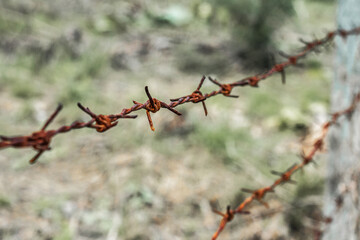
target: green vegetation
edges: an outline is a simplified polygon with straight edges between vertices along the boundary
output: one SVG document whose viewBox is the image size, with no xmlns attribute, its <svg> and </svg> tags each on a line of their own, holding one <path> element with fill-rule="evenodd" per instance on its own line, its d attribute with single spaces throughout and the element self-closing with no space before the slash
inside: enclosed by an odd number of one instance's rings
<svg viewBox="0 0 360 240">
<path fill-rule="evenodd" d="M 112 234 L 120 239 L 208 239 L 216 228 L 219 219 L 214 217 L 208 202 L 215 199 L 219 201 L 218 208 L 224 210 L 229 203 L 234 207 L 247 196 L 240 188 L 256 188 L 268 185 L 274 179 L 269 170 L 283 171 L 298 160 L 296 154 L 300 152 L 299 138 L 304 137 L 314 121 L 325 116 L 329 100 L 331 55 L 325 51 L 322 56 L 309 56 L 303 69 L 286 69 L 287 84 L 283 85 L 278 74 L 260 83 L 260 88 L 239 88 L 233 91 L 240 97 L 235 99 L 218 96 L 206 101 L 209 114 L 205 118 L 201 104 L 185 104 L 177 108 L 184 116 L 178 117 L 166 110 L 152 115 L 156 131 L 151 133 L 145 111 L 139 111 L 137 120 L 121 119 L 115 129 L 100 134 L 91 129 L 82 129 L 58 136 L 51 144 L 52 150 L 44 154 L 36 165 L 29 166 L 27 162 L 35 153 L 28 149 L 9 149 L 1 152 L 0 222 L 4 222 L 0 234 L 5 239 L 103 239 Z M 120 113 L 123 107 L 131 107 L 133 99 L 142 103 L 147 100 L 143 87 L 148 85 L 153 96 L 168 103 L 170 98 L 187 95 L 195 89 L 202 75 L 210 75 L 223 82 L 232 82 L 260 72 L 272 64 L 268 53 L 279 49 L 291 53 L 301 46 L 296 40 L 299 34 L 310 40 L 312 32 L 322 32 L 322 24 L 332 27 L 334 5 L 326 1 L 225 0 L 167 1 L 83 1 L 7 0 L 0 3 L 0 135 L 24 135 L 39 129 L 59 102 L 65 107 L 48 129 L 70 124 L 76 120 L 87 121 L 90 117 L 78 109 L 75 103 L 80 102 L 98 114 Z M 268 218 L 289 219 L 288 233 L 280 234 L 279 238 L 303 239 L 308 237 L 300 234 L 307 227 L 300 224 L 302 220 L 322 208 L 320 204 L 306 205 L 306 199 L 319 196 L 322 190 L 323 168 L 315 171 L 310 166 L 303 176 L 296 176 L 299 185 L 280 187 L 276 194 L 269 195 L 270 206 L 291 204 L 298 207 L 294 212 L 290 209 Z M 243 236 L 262 236 L 261 228 L 276 232 L 285 226 L 270 225 L 267 220 L 254 222 L 237 220 L 226 230 L 230 240 Z M 207 80 L 201 90 L 205 93 L 217 88 Z M 258 212 L 266 211 L 261 205 L 253 204 Z M 285 60 L 276 55 L 276 62 Z"/>
<path fill-rule="evenodd" d="M 280 28 L 286 18 L 290 16 L 294 13 L 293 6 L 293 0 L 247 0 L 243 1 L 229 0 L 214 0 L 214 5 L 215 9 L 225 9 L 228 14 L 228 18 L 224 23 L 231 25 L 231 30 L 233 38 L 233 48 L 243 64 L 244 68 L 249 69 L 266 69 L 269 65 L 269 55 L 274 51 L 275 47 L 272 38 L 273 33 Z"/>
</svg>

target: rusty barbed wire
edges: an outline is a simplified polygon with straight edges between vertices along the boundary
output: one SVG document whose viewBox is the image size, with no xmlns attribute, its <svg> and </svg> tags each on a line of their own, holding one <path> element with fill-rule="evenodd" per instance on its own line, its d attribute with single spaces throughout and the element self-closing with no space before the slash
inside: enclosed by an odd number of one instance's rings
<svg viewBox="0 0 360 240">
<path fill-rule="evenodd" d="M 91 126 L 95 120 L 93 119 L 86 123 L 82 122 L 76 122 L 78 121 L 73 122 L 70 126 L 63 126 L 55 130 L 45 130 L 48 126 L 55 118 L 62 109 L 62 105 L 60 103 L 54 112 L 48 119 L 40 130 L 35 132 L 28 136 L 19 136 L 9 137 L 0 135 L 1 142 L 0 143 L 0 149 L 10 147 L 21 148 L 31 147 L 38 152 L 33 158 L 29 160 L 29 163 L 32 164 L 36 163 L 37 160 L 43 153 L 45 151 L 51 150 L 50 145 L 52 138 L 56 135 L 60 133 L 64 133 L 74 129 L 78 129 Z"/>
<path fill-rule="evenodd" d="M 260 81 L 267 79 L 276 73 L 280 73 L 282 82 L 286 83 L 285 68 L 292 66 L 296 66 L 300 59 L 304 58 L 311 52 L 318 50 L 320 46 L 324 46 L 333 40 L 335 36 L 339 36 L 345 39 L 350 35 L 356 35 L 360 34 L 360 26 L 349 30 L 340 29 L 327 33 L 325 37 L 308 42 L 299 40 L 305 45 L 299 53 L 294 55 L 288 55 L 280 51 L 279 54 L 287 59 L 287 61 L 275 64 L 267 71 L 261 74 L 254 75 L 235 82 L 226 84 L 218 82 L 215 78 L 208 77 L 209 81 L 218 86 L 218 90 L 203 94 L 200 90 L 206 78 L 205 76 L 202 77 L 196 90 L 190 94 L 176 99 L 171 99 L 169 104 L 152 97 L 146 85 L 145 92 L 149 99 L 143 104 L 133 100 L 134 105 L 129 108 L 125 108 L 118 114 L 105 115 L 101 114 L 97 115 L 88 108 L 78 103 L 79 108 L 92 118 L 87 122 L 75 122 L 69 126 L 65 126 L 61 127 L 57 130 L 51 130 L 45 131 L 45 129 L 53 120 L 62 108 L 61 104 L 48 120 L 40 131 L 34 132 L 28 136 L 20 136 L 12 137 L 0 136 L 0 150 L 8 147 L 21 148 L 30 147 L 39 152 L 30 161 L 31 164 L 35 163 L 37 159 L 41 156 L 43 152 L 51 149 L 49 146 L 51 141 L 54 136 L 60 133 L 64 133 L 74 129 L 87 128 L 94 128 L 98 132 L 102 133 L 116 126 L 119 119 L 134 119 L 138 115 L 129 115 L 130 113 L 144 109 L 146 113 L 151 130 L 155 130 L 153 122 L 150 113 L 157 113 L 161 108 L 165 108 L 178 115 L 182 114 L 173 108 L 188 102 L 197 103 L 201 102 L 206 116 L 208 113 L 205 103 L 207 99 L 220 94 L 226 97 L 231 97 L 236 98 L 239 97 L 231 94 L 233 88 L 247 86 L 258 87 Z"/>
<path fill-rule="evenodd" d="M 35 156 L 29 160 L 29 164 L 34 164 L 45 151 L 51 150 L 50 144 L 52 140 L 57 134 L 64 133 L 77 129 L 88 128 L 92 128 L 101 133 L 117 126 L 119 119 L 134 119 L 138 116 L 129 114 L 141 110 L 145 110 L 151 130 L 154 132 L 155 128 L 150 113 L 157 113 L 161 108 L 165 108 L 177 115 L 182 115 L 175 108 L 182 104 L 191 102 L 195 104 L 201 102 L 206 116 L 208 113 L 205 101 L 210 98 L 221 94 L 226 97 L 238 98 L 238 96 L 232 94 L 232 90 L 236 87 L 246 87 L 244 86 L 259 87 L 260 82 L 270 77 L 276 73 L 280 73 L 282 83 L 285 84 L 286 80 L 285 69 L 291 66 L 295 66 L 299 65 L 299 61 L 307 56 L 310 52 L 318 52 L 321 46 L 325 46 L 333 40 L 337 35 L 345 39 L 351 35 L 360 35 L 360 26 L 349 30 L 340 29 L 329 32 L 322 38 L 309 41 L 299 40 L 304 46 L 296 55 L 289 55 L 280 51 L 278 54 L 288 60 L 276 64 L 274 59 L 273 67 L 263 73 L 241 79 L 232 83 L 222 83 L 210 77 L 203 76 L 198 86 L 195 91 L 188 95 L 170 100 L 170 104 L 152 97 L 147 86 L 144 88 L 148 99 L 144 104 L 133 100 L 134 105 L 129 108 L 122 109 L 121 113 L 108 115 L 96 114 L 80 103 L 77 104 L 79 108 L 92 118 L 87 122 L 74 121 L 71 125 L 66 125 L 54 130 L 46 130 L 62 109 L 61 103 L 47 120 L 41 129 L 30 134 L 31 135 L 9 137 L 0 135 L 0 150 L 10 147 L 17 148 L 32 148 L 37 152 Z M 360 94 L 357 94 L 352 103 L 347 109 L 334 113 L 329 121 L 324 124 L 322 128 L 322 134 L 314 143 L 311 151 L 307 154 L 301 153 L 302 163 L 295 164 L 283 172 L 272 171 L 273 174 L 280 176 L 272 185 L 255 190 L 248 189 L 244 188 L 243 191 L 251 194 L 251 196 L 245 199 L 237 208 L 233 209 L 227 205 L 227 211 L 223 213 L 217 210 L 212 210 L 217 214 L 223 217 L 217 230 L 212 236 L 212 240 L 216 240 L 228 223 L 233 220 L 236 214 L 250 214 L 244 208 L 256 200 L 269 209 L 269 205 L 264 200 L 267 193 L 273 192 L 276 187 L 282 184 L 295 182 L 291 178 L 293 174 L 308 164 L 314 162 L 313 158 L 317 151 L 321 150 L 324 145 L 324 140 L 327 134 L 329 127 L 335 123 L 341 115 L 351 115 L 360 99 Z M 211 83 L 219 87 L 219 89 L 205 94 L 200 90 L 207 77 Z"/>
<path fill-rule="evenodd" d="M 200 90 L 206 78 L 207 77 L 203 76 L 197 88 L 192 94 L 179 98 L 174 99 L 170 99 L 171 102 L 181 102 L 180 104 L 184 103 L 186 101 L 190 101 L 193 103 L 203 102 L 202 103 L 205 115 L 206 117 L 208 113 L 205 102 L 206 98 L 202 93 Z"/>
<path fill-rule="evenodd" d="M 325 139 L 327 135 L 329 129 L 333 124 L 337 123 L 337 120 L 342 116 L 350 116 L 353 112 L 360 101 L 360 93 L 356 94 L 353 99 L 353 100 L 350 106 L 343 110 L 331 114 L 331 119 L 323 124 L 321 134 L 313 143 L 311 151 L 307 154 L 303 152 L 301 154 L 302 161 L 298 164 L 294 164 L 285 171 L 283 172 L 271 171 L 272 174 L 281 176 L 277 179 L 272 184 L 266 187 L 260 188 L 256 190 L 252 190 L 244 188 L 242 189 L 243 191 L 251 194 L 251 196 L 246 198 L 243 202 L 239 204 L 237 208 L 233 210 L 228 205 L 226 213 L 223 213 L 217 210 L 212 210 L 217 214 L 222 216 L 222 219 L 220 223 L 217 231 L 212 235 L 212 240 L 216 240 L 225 227 L 228 222 L 232 221 L 236 214 L 240 214 L 249 213 L 243 209 L 255 200 L 256 200 L 269 209 L 269 205 L 264 200 L 266 194 L 270 192 L 274 192 L 275 188 L 280 185 L 287 183 L 297 183 L 291 179 L 294 173 L 303 168 L 310 163 L 314 163 L 313 157 L 318 151 L 323 149 Z"/>
<path fill-rule="evenodd" d="M 88 107 L 85 108 L 84 106 L 79 103 L 78 102 L 78 107 L 90 116 L 93 120 L 91 124 L 87 125 L 87 127 L 91 128 L 95 128 L 97 132 L 104 132 L 111 128 L 116 126 L 118 122 L 117 121 L 118 119 L 123 118 L 131 118 L 133 119 L 137 117 L 136 115 L 124 115 L 120 114 L 114 115 L 103 115 L 101 114 L 97 115 L 91 111 Z"/>
</svg>

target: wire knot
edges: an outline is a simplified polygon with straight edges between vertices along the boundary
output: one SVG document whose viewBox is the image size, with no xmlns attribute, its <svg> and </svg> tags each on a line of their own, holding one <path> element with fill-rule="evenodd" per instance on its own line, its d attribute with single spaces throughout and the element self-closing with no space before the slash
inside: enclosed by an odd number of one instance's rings
<svg viewBox="0 0 360 240">
<path fill-rule="evenodd" d="M 170 106 L 163 102 L 155 98 L 152 98 L 152 97 L 148 89 L 148 86 L 146 86 L 145 89 L 146 95 L 148 96 L 148 100 L 142 105 L 139 103 L 135 101 L 133 101 L 134 103 L 139 105 L 146 110 L 146 112 L 150 127 L 152 131 L 156 131 L 155 130 L 150 114 L 150 112 L 156 113 L 157 112 L 162 108 L 165 108 L 174 113 L 178 115 L 182 115 L 181 114 Z"/>
<path fill-rule="evenodd" d="M 182 102 L 186 99 L 187 99 L 193 103 L 203 102 L 202 103 L 203 107 L 206 117 L 207 115 L 207 109 L 205 103 L 206 98 L 207 100 L 207 95 L 204 96 L 200 90 L 206 78 L 204 75 L 201 79 L 199 84 L 197 88 L 192 94 L 179 98 L 173 99 L 169 99 L 173 102 L 179 101 Z"/>
<path fill-rule="evenodd" d="M 78 107 L 90 116 L 96 124 L 92 124 L 88 126 L 91 128 L 95 128 L 97 132 L 104 132 L 118 124 L 117 119 L 118 118 L 111 118 L 111 116 L 109 115 L 105 115 L 101 114 L 97 115 L 94 113 L 87 107 L 86 108 L 79 103 L 78 102 Z"/>
<path fill-rule="evenodd" d="M 260 80 L 257 76 L 253 76 L 253 77 L 248 78 L 248 82 L 250 86 L 254 87 L 258 87 L 258 83 Z"/>
<path fill-rule="evenodd" d="M 152 102 L 149 100 L 146 102 L 144 107 L 146 110 L 151 112 L 154 113 L 158 112 L 161 108 L 161 101 L 157 100 L 159 99 L 153 98 L 152 97 Z"/>
<path fill-rule="evenodd" d="M 33 148 L 37 150 L 50 150 L 50 148 L 49 146 L 51 142 L 51 138 L 52 136 L 47 132 L 43 130 L 39 130 L 41 131 L 34 132 L 28 139 L 29 143 L 34 142 Z"/>
<path fill-rule="evenodd" d="M 227 223 L 232 221 L 234 219 L 235 213 L 244 214 L 248 214 L 251 212 L 245 211 L 236 211 L 232 210 L 230 206 L 227 206 L 227 209 L 225 213 L 223 213 L 215 209 L 213 209 L 213 212 L 223 217 L 220 224 L 218 229 L 214 234 L 212 238 L 212 240 L 218 239 L 217 238 L 218 236 L 225 227 Z"/>
<path fill-rule="evenodd" d="M 22 136 L 10 137 L 0 136 L 0 139 L 4 141 L 4 147 L 11 146 L 15 148 L 31 147 L 37 151 L 39 152 L 29 161 L 30 164 L 34 164 L 44 151 L 52 149 L 49 146 L 51 142 L 52 137 L 58 133 L 54 130 L 44 131 L 47 127 L 54 119 L 61 110 L 63 105 L 59 104 L 55 111 L 53 113 L 48 119 L 40 130 L 35 132 L 28 136 Z"/>
<path fill-rule="evenodd" d="M 221 93 L 226 96 L 230 96 L 230 94 L 232 90 L 232 86 L 229 84 L 222 84 L 221 87 Z"/>
<path fill-rule="evenodd" d="M 106 115 L 105 115 L 99 114 L 101 115 L 97 115 L 95 119 L 96 124 L 94 126 L 97 132 L 104 132 L 109 129 L 117 125 L 118 122 L 113 122 L 117 120 L 115 120 Z"/>
<path fill-rule="evenodd" d="M 220 94 L 221 92 L 224 96 L 229 97 L 237 98 L 239 96 L 231 95 L 231 92 L 233 88 L 234 87 L 230 84 L 220 84 L 217 80 L 213 79 L 210 77 L 209 76 L 209 80 L 216 85 L 220 87 Z"/>
<path fill-rule="evenodd" d="M 194 103 L 196 103 L 206 100 L 206 99 L 200 90 L 197 90 L 193 92 L 190 96 L 190 101 Z"/>
</svg>

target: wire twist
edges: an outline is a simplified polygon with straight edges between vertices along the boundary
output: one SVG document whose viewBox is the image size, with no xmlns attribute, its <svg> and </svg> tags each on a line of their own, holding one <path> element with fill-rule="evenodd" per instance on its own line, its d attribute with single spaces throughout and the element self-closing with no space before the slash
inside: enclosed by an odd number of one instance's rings
<svg viewBox="0 0 360 240">
<path fill-rule="evenodd" d="M 171 100 L 169 104 L 152 97 L 146 85 L 145 90 L 148 100 L 143 104 L 133 101 L 134 105 L 129 108 L 125 108 L 118 114 L 105 115 L 93 113 L 90 109 L 85 107 L 78 103 L 78 107 L 92 118 L 87 122 L 82 122 L 76 121 L 69 125 L 62 126 L 56 130 L 45 130 L 62 109 L 62 105 L 59 105 L 52 115 L 47 120 L 41 130 L 34 132 L 27 136 L 18 136 L 12 137 L 0 136 L 0 150 L 10 147 L 18 148 L 32 147 L 37 153 L 29 162 L 33 165 L 43 153 L 51 149 L 50 144 L 53 137 L 61 133 L 66 133 L 76 129 L 89 128 L 93 128 L 98 132 L 104 132 L 117 126 L 119 118 L 129 118 L 133 119 L 137 117 L 136 115 L 129 115 L 133 112 L 145 109 L 151 130 L 155 130 L 151 117 L 150 112 L 154 113 L 158 112 L 161 108 L 165 108 L 178 115 L 182 114 L 173 108 L 188 102 L 197 103 L 201 102 L 206 116 L 208 114 L 205 101 L 210 98 L 220 94 L 226 97 L 230 97 L 237 98 L 238 96 L 231 94 L 234 87 L 246 87 L 244 86 L 258 87 L 260 82 L 270 77 L 276 73 L 280 73 L 282 81 L 285 84 L 285 68 L 292 66 L 297 66 L 300 60 L 306 57 L 309 53 L 319 51 L 320 46 L 325 46 L 333 40 L 335 36 L 339 36 L 345 39 L 350 35 L 360 35 L 360 26 L 349 30 L 340 29 L 327 33 L 325 37 L 311 41 L 300 40 L 305 46 L 296 55 L 289 55 L 279 51 L 280 56 L 284 57 L 286 61 L 275 64 L 270 69 L 263 73 L 248 77 L 232 83 L 225 84 L 219 82 L 215 79 L 208 77 L 211 82 L 220 88 L 211 92 L 203 94 L 200 90 L 206 78 L 204 75 L 201 79 L 198 88 L 190 94 L 183 97 Z M 268 192 L 274 192 L 274 189 L 281 184 L 293 182 L 291 176 L 306 165 L 313 162 L 313 155 L 324 147 L 324 140 L 330 126 L 336 122 L 340 116 L 346 115 L 350 117 L 360 99 L 360 94 L 356 94 L 352 103 L 348 108 L 333 114 L 331 120 L 324 124 L 322 130 L 322 136 L 314 142 L 312 150 L 307 154 L 301 153 L 302 162 L 292 166 L 284 172 L 271 171 L 273 173 L 280 176 L 272 185 L 256 190 L 243 189 L 252 195 L 245 199 L 237 208 L 233 210 L 228 206 L 226 213 L 222 213 L 216 210 L 213 210 L 223 217 L 218 229 L 214 234 L 212 239 L 215 240 L 229 222 L 234 218 L 235 214 L 247 214 L 243 209 L 254 200 L 256 200 L 268 207 L 267 203 L 262 200 Z"/>
<path fill-rule="evenodd" d="M 235 210 L 230 212 L 234 214 L 243 213 L 246 206 L 247 206 L 255 200 L 259 201 L 262 204 L 269 209 L 269 205 L 264 201 L 265 195 L 269 192 L 274 192 L 276 187 L 283 184 L 288 183 L 297 183 L 291 179 L 294 173 L 303 168 L 310 163 L 314 163 L 313 157 L 318 151 L 322 150 L 324 141 L 326 137 L 330 126 L 334 125 L 338 120 L 342 116 L 347 116 L 351 115 L 356 108 L 360 100 L 360 92 L 353 97 L 353 100 L 350 106 L 343 110 L 333 113 L 330 120 L 323 124 L 321 136 L 315 140 L 311 150 L 307 155 L 303 151 L 300 155 L 302 159 L 301 163 L 293 165 L 283 172 L 272 171 L 270 172 L 281 177 L 277 178 L 271 185 L 266 187 L 260 188 L 256 190 L 242 189 L 244 192 L 251 193 L 251 196 L 247 198 L 241 203 L 238 206 Z M 222 214 L 222 219 L 217 230 L 213 235 L 212 240 L 216 240 L 217 238 L 224 229 L 227 223 L 231 221 L 234 218 L 229 219 L 229 216 L 225 214 Z M 219 213 L 216 209 L 214 213 Z"/>
</svg>

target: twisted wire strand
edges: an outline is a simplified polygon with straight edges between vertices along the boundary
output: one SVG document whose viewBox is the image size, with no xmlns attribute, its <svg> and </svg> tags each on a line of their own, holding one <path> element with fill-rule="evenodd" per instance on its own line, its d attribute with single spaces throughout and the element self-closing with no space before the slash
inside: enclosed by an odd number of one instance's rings
<svg viewBox="0 0 360 240">
<path fill-rule="evenodd" d="M 315 140 L 312 146 L 311 150 L 307 155 L 303 151 L 301 154 L 302 161 L 298 164 L 294 164 L 285 171 L 284 172 L 270 171 L 275 175 L 279 175 L 280 177 L 274 181 L 271 185 L 254 190 L 246 189 L 241 189 L 245 192 L 252 194 L 248 197 L 233 210 L 228 205 L 226 213 L 222 213 L 217 210 L 213 211 L 217 214 L 221 215 L 222 219 L 216 232 L 212 235 L 212 240 L 216 240 L 221 232 L 223 231 L 227 223 L 233 220 L 236 214 L 248 214 L 248 211 L 244 210 L 249 204 L 256 200 L 258 201 L 266 207 L 269 208 L 269 206 L 264 200 L 267 193 L 275 191 L 275 188 L 286 183 L 295 183 L 291 178 L 296 172 L 302 169 L 307 165 L 314 162 L 313 158 L 317 152 L 323 149 L 325 139 L 329 130 L 330 126 L 334 125 L 338 120 L 342 116 L 347 115 L 351 115 L 357 106 L 360 100 L 360 93 L 354 96 L 354 97 L 351 105 L 345 109 L 334 113 L 331 115 L 331 119 L 322 125 L 321 135 Z"/>
<path fill-rule="evenodd" d="M 129 114 L 141 110 L 145 110 L 151 130 L 155 130 L 154 126 L 150 113 L 155 113 L 165 108 L 177 115 L 182 115 L 175 108 L 180 105 L 191 102 L 195 104 L 201 102 L 206 116 L 208 113 L 205 102 L 209 98 L 219 95 L 227 97 L 237 98 L 238 96 L 232 95 L 232 90 L 236 87 L 246 87 L 244 86 L 259 87 L 259 82 L 271 77 L 276 73 L 280 73 L 282 83 L 286 82 L 285 68 L 298 65 L 299 61 L 308 56 L 309 53 L 318 51 L 321 46 L 325 46 L 334 40 L 335 36 L 339 36 L 345 39 L 350 35 L 360 35 L 360 27 L 356 27 L 350 30 L 339 29 L 334 31 L 329 32 L 322 38 L 308 42 L 300 40 L 304 45 L 300 52 L 294 55 L 288 55 L 282 52 L 278 53 L 287 60 L 286 61 L 275 64 L 267 71 L 263 73 L 248 77 L 232 83 L 220 83 L 215 79 L 208 77 L 209 81 L 220 88 L 204 94 L 200 90 L 207 77 L 202 77 L 198 86 L 192 93 L 179 98 L 171 99 L 169 103 L 164 102 L 152 97 L 146 85 L 145 90 L 148 100 L 144 103 L 133 101 L 134 105 L 128 108 L 124 108 L 120 113 L 107 115 L 93 113 L 90 109 L 78 103 L 79 108 L 92 118 L 87 122 L 82 122 L 76 121 L 69 125 L 62 126 L 55 130 L 45 130 L 60 112 L 62 108 L 61 103 L 48 119 L 40 130 L 36 131 L 29 135 L 8 137 L 0 135 L 0 150 L 10 147 L 17 148 L 23 148 L 27 147 L 32 148 L 38 153 L 30 160 L 30 164 L 34 164 L 45 151 L 51 150 L 50 144 L 53 137 L 76 129 L 89 128 L 93 128 L 100 133 L 108 130 L 116 126 L 119 119 L 134 119 L 138 116 Z M 235 209 L 228 207 L 225 213 L 215 210 L 213 211 L 223 217 L 217 230 L 211 239 L 215 240 L 223 230 L 228 222 L 232 220 L 236 214 L 249 214 L 243 209 L 255 200 L 268 207 L 268 204 L 263 200 L 266 194 L 270 192 L 274 192 L 274 189 L 281 184 L 293 182 L 291 178 L 294 173 L 313 161 L 313 156 L 323 147 L 328 128 L 336 122 L 340 116 L 346 115 L 352 113 L 360 99 L 359 94 L 354 97 L 353 104 L 346 109 L 332 114 L 332 119 L 323 125 L 322 132 L 322 136 L 316 140 L 311 151 L 306 155 L 302 153 L 302 162 L 299 164 L 295 164 L 284 172 L 280 172 L 272 171 L 272 173 L 280 176 L 272 185 L 255 190 L 243 189 L 244 191 L 253 194 L 247 198 Z"/>
</svg>

